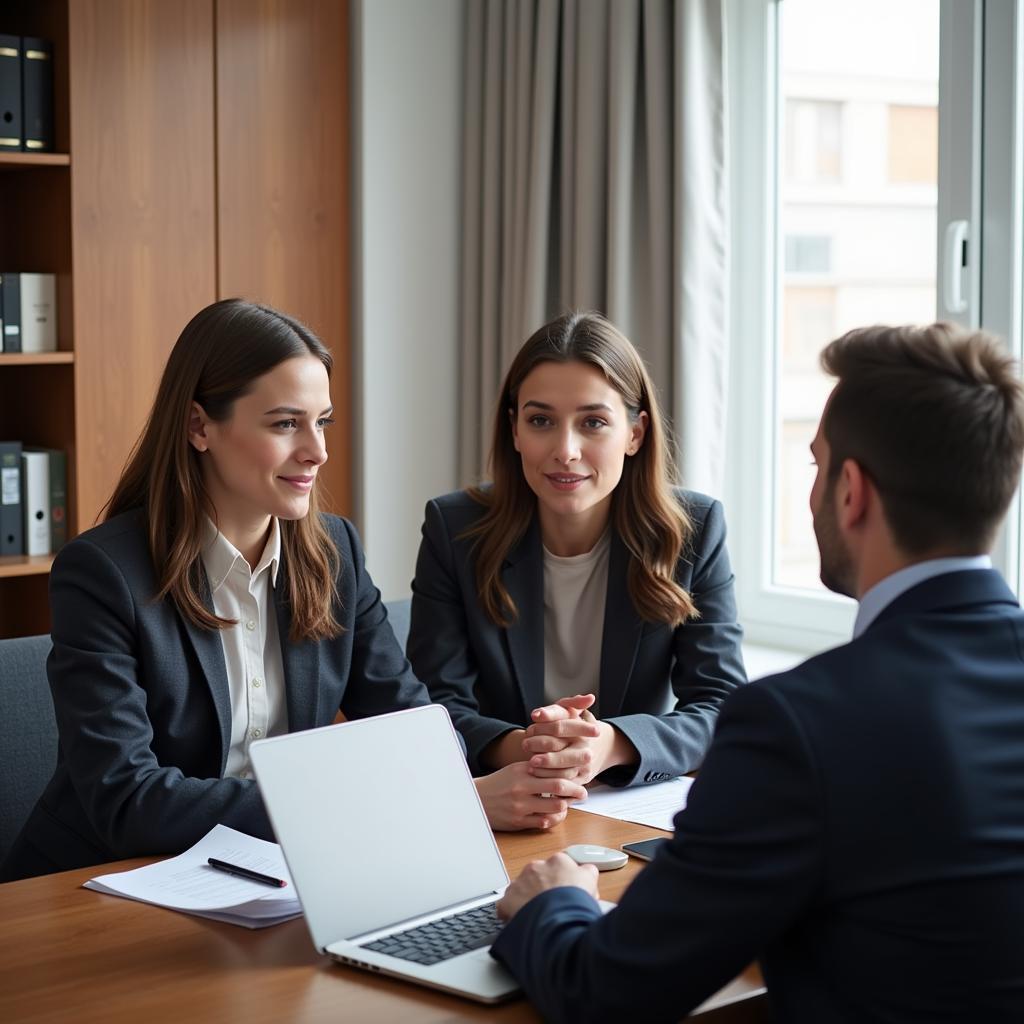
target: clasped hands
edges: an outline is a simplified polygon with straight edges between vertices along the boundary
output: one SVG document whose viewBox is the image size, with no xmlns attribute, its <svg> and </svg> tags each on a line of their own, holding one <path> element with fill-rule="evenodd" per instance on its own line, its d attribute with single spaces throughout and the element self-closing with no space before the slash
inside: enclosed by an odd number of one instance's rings
<svg viewBox="0 0 1024 1024">
<path fill-rule="evenodd" d="M 621 761 L 616 759 L 619 733 L 611 726 L 597 720 L 589 710 L 596 698 L 592 693 L 563 698 L 554 704 L 536 709 L 531 713 L 531 725 L 524 730 L 513 730 L 497 741 L 488 752 L 498 770 L 476 781 L 492 827 L 499 830 L 546 829 L 564 820 L 570 803 L 586 798 L 585 784 L 606 768 Z"/>
<path fill-rule="evenodd" d="M 595 700 L 594 694 L 587 694 L 562 699 L 555 704 L 533 710 L 532 723 L 525 731 L 521 748 L 530 755 L 529 769 L 535 778 L 554 780 L 546 786 L 574 784 L 581 786 L 609 767 L 634 761 L 638 755 L 634 747 L 617 729 L 596 719 L 589 710 Z M 499 917 L 507 921 L 536 895 L 549 889 L 564 886 L 576 886 L 598 899 L 598 869 L 593 865 L 578 865 L 564 853 L 556 853 L 551 858 L 531 862 L 508 888 L 497 908 Z M 568 806 L 557 817 L 557 821 L 563 820 Z"/>
</svg>

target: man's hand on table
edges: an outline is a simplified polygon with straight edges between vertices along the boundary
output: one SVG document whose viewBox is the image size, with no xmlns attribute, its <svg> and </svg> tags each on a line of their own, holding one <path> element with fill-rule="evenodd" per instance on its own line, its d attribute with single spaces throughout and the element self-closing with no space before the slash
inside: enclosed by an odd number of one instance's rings
<svg viewBox="0 0 1024 1024">
<path fill-rule="evenodd" d="M 497 906 L 498 917 L 507 921 L 532 898 L 547 890 L 565 886 L 577 886 L 598 900 L 598 868 L 593 865 L 579 865 L 566 854 L 560 852 L 548 858 L 531 862 L 508 888 Z"/>
</svg>

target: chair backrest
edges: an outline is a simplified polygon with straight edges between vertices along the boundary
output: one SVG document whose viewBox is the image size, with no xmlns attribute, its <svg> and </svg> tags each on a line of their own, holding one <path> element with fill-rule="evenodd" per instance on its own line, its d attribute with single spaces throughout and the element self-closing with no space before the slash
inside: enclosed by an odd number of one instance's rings
<svg viewBox="0 0 1024 1024">
<path fill-rule="evenodd" d="M 0 861 L 2 861 L 54 771 L 57 755 L 57 731 L 52 700 L 46 674 L 46 660 L 51 647 L 50 636 L 39 636 L 0 640 Z"/>
<path fill-rule="evenodd" d="M 57 755 L 57 731 L 53 705 L 46 673 L 46 660 L 51 648 L 50 636 L 45 635 L 0 640 L 0 862 L 6 854 L 53 773 Z M 386 602 L 390 624 L 404 651 L 409 631 L 411 599 Z"/>
<path fill-rule="evenodd" d="M 404 651 L 406 647 L 410 625 L 411 607 L 411 598 L 401 600 L 385 602 L 385 606 L 390 624 L 399 643 Z"/>
</svg>

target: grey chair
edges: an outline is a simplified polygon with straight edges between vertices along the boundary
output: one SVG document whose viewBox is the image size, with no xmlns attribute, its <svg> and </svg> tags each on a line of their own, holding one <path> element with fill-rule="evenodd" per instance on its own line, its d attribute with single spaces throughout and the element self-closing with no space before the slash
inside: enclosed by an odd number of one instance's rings
<svg viewBox="0 0 1024 1024">
<path fill-rule="evenodd" d="M 2 861 L 54 771 L 57 754 L 57 731 L 52 700 L 46 674 L 46 659 L 51 647 L 50 636 L 42 636 L 0 640 L 0 861 Z"/>
<path fill-rule="evenodd" d="M 406 648 L 410 625 L 411 609 L 411 597 L 401 600 L 385 602 L 388 618 L 397 639 L 403 650 Z"/>
</svg>

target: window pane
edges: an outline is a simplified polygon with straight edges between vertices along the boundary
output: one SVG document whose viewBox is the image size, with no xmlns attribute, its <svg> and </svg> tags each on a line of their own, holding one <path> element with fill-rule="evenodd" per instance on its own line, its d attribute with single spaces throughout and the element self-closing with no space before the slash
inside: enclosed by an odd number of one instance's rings
<svg viewBox="0 0 1024 1024">
<path fill-rule="evenodd" d="M 931 322 L 935 317 L 937 118 L 940 0 L 786 0 L 780 4 L 780 121 L 779 214 L 780 250 L 775 427 L 776 482 L 773 581 L 781 585 L 820 589 L 817 558 L 807 500 L 814 472 L 808 448 L 831 384 L 818 367 L 818 353 L 830 339 L 851 328 L 874 323 Z"/>
</svg>

